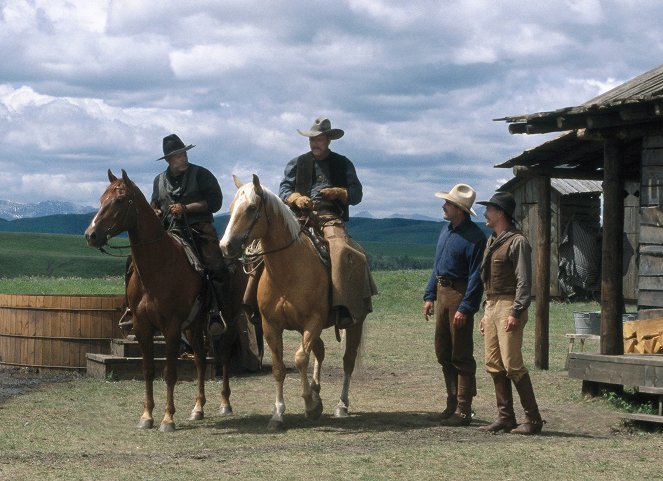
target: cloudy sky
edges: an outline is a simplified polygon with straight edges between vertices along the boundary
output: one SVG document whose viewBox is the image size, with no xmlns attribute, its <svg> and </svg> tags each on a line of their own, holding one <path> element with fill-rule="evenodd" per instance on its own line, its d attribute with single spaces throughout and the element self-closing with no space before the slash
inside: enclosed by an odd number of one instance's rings
<svg viewBox="0 0 663 481">
<path fill-rule="evenodd" d="M 246 179 L 256 172 L 266 186 L 277 191 L 286 161 L 308 150 L 308 142 L 295 129 L 306 129 L 322 114 L 347 133 L 331 147 L 354 161 L 364 188 L 364 200 L 353 212 L 368 211 L 376 216 L 418 213 L 440 218 L 440 201 L 432 195 L 461 181 L 473 185 L 484 199 L 513 174 L 493 166 L 551 138 L 543 136 L 512 136 L 497 118 L 576 105 L 663 63 L 663 2 L 652 0 L 569 0 L 565 1 L 479 0 L 390 0 L 186 0 L 162 1 L 120 0 L 0 0 L 0 146 L 3 187 L 0 198 L 23 203 L 57 199 L 95 206 L 107 183 L 106 171 L 125 169 L 149 196 L 153 177 L 166 166 L 160 158 L 163 137 L 173 132 L 197 147 L 189 152 L 189 161 L 206 166 L 217 176 L 225 195 L 223 212 L 235 191 L 230 174 Z"/>
</svg>

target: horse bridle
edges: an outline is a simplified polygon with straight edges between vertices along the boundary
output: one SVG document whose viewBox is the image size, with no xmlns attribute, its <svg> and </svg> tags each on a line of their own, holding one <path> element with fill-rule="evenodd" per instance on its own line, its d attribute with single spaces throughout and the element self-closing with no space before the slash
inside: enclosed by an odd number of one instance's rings
<svg viewBox="0 0 663 481">
<path fill-rule="evenodd" d="M 265 216 L 268 230 L 271 225 L 267 208 L 266 207 L 267 201 L 263 191 L 254 193 L 260 198 L 260 203 L 256 211 L 256 213 L 250 225 L 242 239 L 240 247 L 241 247 L 243 254 L 241 258 L 243 263 L 253 263 L 257 258 L 284 250 L 290 247 L 299 237 L 301 230 L 299 231 L 298 235 L 292 238 L 292 240 L 285 245 L 281 247 L 267 251 L 258 251 L 254 253 L 246 253 L 246 247 L 245 245 L 250 235 L 260 218 L 260 212 L 262 208 L 265 212 Z"/>
<path fill-rule="evenodd" d="M 107 242 L 113 237 L 109 237 L 109 232 L 118 225 L 124 224 L 131 206 L 133 206 L 136 219 L 136 229 L 139 229 L 139 217 L 137 208 L 134 201 L 135 194 L 133 191 L 130 196 L 127 193 L 129 207 L 126 208 L 120 221 L 115 221 L 111 226 L 106 229 L 105 236 L 107 240 L 105 245 L 109 248 L 118 250 L 123 249 L 132 248 L 131 244 L 120 246 L 112 246 Z M 149 241 L 145 241 L 136 244 L 132 247 L 138 247 L 158 242 L 165 236 L 166 232 L 165 229 L 159 237 Z M 105 254 L 115 257 L 128 257 L 128 255 L 117 255 L 107 251 L 102 246 L 97 249 Z M 113 190 L 118 190 L 122 187 L 118 185 Z M 129 193 L 129 190 L 125 184 L 125 188 Z"/>
</svg>

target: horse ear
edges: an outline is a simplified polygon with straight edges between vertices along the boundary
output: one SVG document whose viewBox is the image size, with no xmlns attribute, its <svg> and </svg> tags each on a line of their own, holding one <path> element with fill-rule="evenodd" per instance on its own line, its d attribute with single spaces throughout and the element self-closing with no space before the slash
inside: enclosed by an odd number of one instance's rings
<svg viewBox="0 0 663 481">
<path fill-rule="evenodd" d="M 238 189 L 242 187 L 243 183 L 241 181 L 237 176 L 233 174 L 232 176 L 233 180 L 233 181 L 235 185 Z"/>
<path fill-rule="evenodd" d="M 123 168 L 122 171 L 122 178 L 126 185 L 127 184 L 130 182 L 131 182 L 125 170 Z"/>
<path fill-rule="evenodd" d="M 260 181 L 257 175 L 255 174 L 253 174 L 253 183 L 256 194 L 261 195 L 262 195 L 263 191 Z"/>
<path fill-rule="evenodd" d="M 112 172 L 109 168 L 108 170 L 108 176 L 109 180 L 111 183 L 117 180 L 117 178 Z"/>
</svg>

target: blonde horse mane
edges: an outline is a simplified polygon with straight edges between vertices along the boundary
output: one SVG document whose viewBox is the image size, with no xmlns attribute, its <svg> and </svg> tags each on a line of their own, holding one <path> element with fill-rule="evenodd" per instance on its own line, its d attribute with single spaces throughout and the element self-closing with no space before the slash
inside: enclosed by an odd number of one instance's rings
<svg viewBox="0 0 663 481">
<path fill-rule="evenodd" d="M 269 217 L 277 216 L 282 218 L 290 234 L 294 238 L 299 238 L 299 233 L 302 227 L 294 214 L 290 209 L 279 197 L 266 187 L 262 186 L 263 195 L 266 209 Z M 243 185 L 240 189 L 251 203 L 259 202 L 258 195 L 255 191 L 253 184 L 249 182 Z"/>
</svg>

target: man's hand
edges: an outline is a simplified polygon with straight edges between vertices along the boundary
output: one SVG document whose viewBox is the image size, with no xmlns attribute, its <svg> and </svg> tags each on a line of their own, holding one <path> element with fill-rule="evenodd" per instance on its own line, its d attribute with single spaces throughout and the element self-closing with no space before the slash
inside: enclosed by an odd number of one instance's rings
<svg viewBox="0 0 663 481">
<path fill-rule="evenodd" d="M 506 332 L 510 332 L 515 330 L 519 327 L 520 323 L 520 320 L 516 317 L 510 314 L 505 325 L 505 328 Z"/>
<path fill-rule="evenodd" d="M 176 217 L 179 217 L 183 216 L 186 211 L 186 207 L 182 204 L 181 203 L 177 203 L 175 204 L 171 204 L 168 209 L 169 209 L 169 213 Z"/>
<path fill-rule="evenodd" d="M 458 329 L 464 327 L 467 321 L 467 315 L 459 311 L 457 311 L 454 316 L 452 323 L 453 328 Z"/>
<path fill-rule="evenodd" d="M 485 317 L 482 317 L 479 324 L 479 331 L 482 337 L 485 335 L 484 330 L 485 326 L 485 322 L 484 321 Z"/>
<path fill-rule="evenodd" d="M 303 210 L 312 210 L 312 204 L 311 199 L 307 196 L 302 195 L 296 192 L 294 192 L 287 198 L 286 203 L 291 206 L 293 205 L 297 207 L 298 209 Z"/>
<path fill-rule="evenodd" d="M 327 187 L 329 188 L 324 188 L 320 190 L 320 194 L 324 200 L 337 200 L 344 204 L 347 204 L 348 198 L 348 194 L 347 189 L 339 187 Z"/>
<path fill-rule="evenodd" d="M 425 301 L 424 304 L 423 312 L 425 320 L 428 321 L 430 315 L 431 317 L 434 313 L 434 301 Z"/>
</svg>

